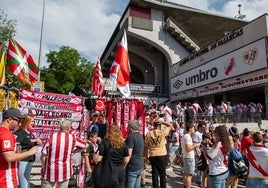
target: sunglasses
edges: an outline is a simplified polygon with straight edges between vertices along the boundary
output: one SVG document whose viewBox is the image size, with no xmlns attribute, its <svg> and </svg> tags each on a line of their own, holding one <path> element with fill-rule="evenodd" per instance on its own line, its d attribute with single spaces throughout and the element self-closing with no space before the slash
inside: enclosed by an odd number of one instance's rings
<svg viewBox="0 0 268 188">
<path fill-rule="evenodd" d="M 20 122 L 20 119 L 16 118 L 11 118 L 12 120 L 16 120 L 14 121 Z"/>
</svg>

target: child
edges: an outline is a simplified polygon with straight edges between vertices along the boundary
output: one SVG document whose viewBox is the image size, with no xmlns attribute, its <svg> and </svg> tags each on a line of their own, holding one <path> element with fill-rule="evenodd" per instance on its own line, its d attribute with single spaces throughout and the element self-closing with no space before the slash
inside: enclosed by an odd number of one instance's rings
<svg viewBox="0 0 268 188">
<path fill-rule="evenodd" d="M 95 186 L 93 186 L 92 171 L 94 167 L 95 163 L 93 160 L 93 155 L 98 149 L 98 140 L 100 139 L 98 136 L 98 132 L 96 131 L 89 131 L 87 136 L 88 138 L 88 146 L 85 153 L 84 154 L 85 161 L 86 173 L 84 187 L 86 188 L 90 187 L 91 188 Z"/>
</svg>

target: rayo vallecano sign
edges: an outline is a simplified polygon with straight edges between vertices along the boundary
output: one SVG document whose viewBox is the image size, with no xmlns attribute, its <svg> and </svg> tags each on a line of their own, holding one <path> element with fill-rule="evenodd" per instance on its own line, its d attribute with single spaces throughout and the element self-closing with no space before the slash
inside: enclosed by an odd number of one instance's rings
<svg viewBox="0 0 268 188">
<path fill-rule="evenodd" d="M 237 50 L 213 60 L 191 70 L 181 74 L 171 79 L 171 94 L 198 87 L 216 82 L 234 77 L 254 71 L 265 68 L 267 67 L 266 52 L 266 37 Z"/>
</svg>

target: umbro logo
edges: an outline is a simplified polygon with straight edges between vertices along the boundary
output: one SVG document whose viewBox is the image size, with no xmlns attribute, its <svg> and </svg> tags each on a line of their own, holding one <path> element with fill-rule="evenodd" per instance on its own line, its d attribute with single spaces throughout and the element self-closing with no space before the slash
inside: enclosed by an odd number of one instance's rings
<svg viewBox="0 0 268 188">
<path fill-rule="evenodd" d="M 173 85 L 174 88 L 179 89 L 183 83 L 181 80 L 177 80 Z"/>
</svg>

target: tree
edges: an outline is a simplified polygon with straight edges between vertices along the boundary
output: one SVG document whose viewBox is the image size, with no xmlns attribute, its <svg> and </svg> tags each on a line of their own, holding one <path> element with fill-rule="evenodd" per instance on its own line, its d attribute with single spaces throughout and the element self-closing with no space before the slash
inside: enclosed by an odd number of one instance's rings
<svg viewBox="0 0 268 188">
<path fill-rule="evenodd" d="M 12 35 L 12 38 L 15 34 L 16 33 L 15 28 L 17 24 L 15 23 L 18 21 L 14 20 L 8 20 L 7 15 L 8 14 L 5 14 L 0 8 L 0 42 L 4 44 L 5 48 L 6 48 L 6 47 L 8 40 Z"/>
<path fill-rule="evenodd" d="M 10 37 L 14 37 L 16 32 L 15 28 L 17 24 L 17 21 L 15 20 L 9 20 L 7 16 L 7 14 L 5 14 L 3 10 L 0 9 L 0 43 L 4 44 L 3 45 L 3 51 L 7 50 L 8 40 Z M 13 74 L 8 70 L 10 69 L 6 69 L 6 73 L 7 85 L 10 87 L 14 87 L 28 89 L 31 87 L 24 83 Z M 0 51 L 0 58 L 2 54 Z"/>
<path fill-rule="evenodd" d="M 40 80 L 45 82 L 45 90 L 48 92 L 67 94 L 70 92 L 80 96 L 80 95 L 85 96 L 86 94 L 86 90 L 90 90 L 88 89 L 91 88 L 91 77 L 94 67 L 92 63 L 81 57 L 77 50 L 74 49 L 67 46 L 63 46 L 57 51 L 50 51 L 47 55 L 46 53 L 47 59 L 47 63 L 49 64 L 48 68 L 43 67 L 41 70 L 41 75 Z"/>
</svg>

